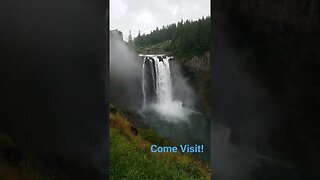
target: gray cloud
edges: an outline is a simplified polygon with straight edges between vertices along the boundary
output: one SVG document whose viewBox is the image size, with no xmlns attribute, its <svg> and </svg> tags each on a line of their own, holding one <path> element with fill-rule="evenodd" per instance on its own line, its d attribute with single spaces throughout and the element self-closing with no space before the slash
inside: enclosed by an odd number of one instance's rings
<svg viewBox="0 0 320 180">
<path fill-rule="evenodd" d="M 110 29 L 118 29 L 122 31 L 124 35 L 124 38 L 126 41 L 130 30 L 131 30 L 133 38 L 137 36 L 140 29 L 142 35 L 144 33 L 148 34 L 157 27 L 161 27 L 168 24 L 176 23 L 177 21 L 189 19 L 195 20 L 204 16 L 210 15 L 210 0 L 196 0 L 198 1 L 190 0 L 151 0 L 110 0 Z"/>
</svg>

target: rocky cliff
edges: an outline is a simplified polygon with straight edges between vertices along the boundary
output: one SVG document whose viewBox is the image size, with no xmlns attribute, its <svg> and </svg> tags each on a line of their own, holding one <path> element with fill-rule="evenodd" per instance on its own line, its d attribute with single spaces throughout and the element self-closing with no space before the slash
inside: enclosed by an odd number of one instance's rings
<svg viewBox="0 0 320 180">
<path fill-rule="evenodd" d="M 197 101 L 196 105 L 199 109 L 200 110 L 205 112 L 208 113 L 211 111 L 211 85 L 210 56 L 210 52 L 206 52 L 199 56 L 194 56 L 190 59 L 183 58 L 181 59 L 177 58 L 176 61 L 181 65 L 184 75 L 188 80 L 191 85 L 195 91 L 198 97 L 198 101 Z"/>
</svg>

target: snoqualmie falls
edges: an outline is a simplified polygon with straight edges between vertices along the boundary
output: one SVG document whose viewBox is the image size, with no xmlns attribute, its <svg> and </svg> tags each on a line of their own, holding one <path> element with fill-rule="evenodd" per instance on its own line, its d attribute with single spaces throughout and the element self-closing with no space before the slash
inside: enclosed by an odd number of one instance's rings
<svg viewBox="0 0 320 180">
<path fill-rule="evenodd" d="M 177 144 L 203 144 L 205 148 L 204 152 L 200 155 L 209 165 L 210 159 L 210 115 L 202 113 L 196 106 L 198 99 L 197 95 L 193 89 L 180 65 L 178 60 L 174 57 L 163 54 L 139 54 L 129 49 L 127 45 L 122 41 L 112 38 L 110 44 L 110 99 L 111 103 L 120 109 L 127 110 L 139 114 L 141 118 L 135 119 L 137 127 L 139 126 L 153 129 L 159 135 L 167 138 Z"/>
</svg>

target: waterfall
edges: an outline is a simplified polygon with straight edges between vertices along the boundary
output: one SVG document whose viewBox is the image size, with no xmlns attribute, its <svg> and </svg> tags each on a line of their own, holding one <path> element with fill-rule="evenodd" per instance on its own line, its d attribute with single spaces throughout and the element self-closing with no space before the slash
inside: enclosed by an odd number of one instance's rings
<svg viewBox="0 0 320 180">
<path fill-rule="evenodd" d="M 161 104 L 169 103 L 172 102 L 172 90 L 170 70 L 170 66 L 169 61 L 170 57 L 166 56 L 152 55 L 148 55 L 143 58 L 142 63 L 142 85 L 143 103 L 144 107 L 148 101 L 146 100 L 154 97 L 147 97 L 152 95 L 149 94 L 155 94 L 155 99 L 156 103 Z M 152 78 L 147 82 L 147 78 L 151 78 L 150 77 Z M 148 92 L 152 90 L 156 92 Z M 149 66 L 145 64 L 148 62 Z"/>
<path fill-rule="evenodd" d="M 167 117 L 166 120 L 171 121 L 178 121 L 179 119 L 188 120 L 188 116 L 194 111 L 188 108 L 184 108 L 182 105 L 182 101 L 175 99 L 174 101 L 171 78 L 170 65 L 169 60 L 173 57 L 162 55 L 140 55 L 142 58 L 142 80 L 143 108 L 146 110 L 151 108 L 163 116 Z M 180 89 L 181 92 L 185 89 Z"/>
</svg>

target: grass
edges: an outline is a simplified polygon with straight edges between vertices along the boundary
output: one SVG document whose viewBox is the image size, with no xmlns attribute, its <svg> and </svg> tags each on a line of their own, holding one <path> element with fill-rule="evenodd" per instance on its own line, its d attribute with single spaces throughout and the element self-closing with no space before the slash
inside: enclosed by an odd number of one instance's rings
<svg viewBox="0 0 320 180">
<path fill-rule="evenodd" d="M 150 148 L 151 144 L 164 145 L 172 145 L 173 143 L 166 139 L 159 136 L 153 131 L 149 129 L 138 129 L 138 136 L 133 135 L 130 130 L 131 126 L 124 115 L 119 112 L 110 112 L 110 119 L 110 179 L 128 179 L 132 180 L 139 179 L 139 180 L 148 179 L 210 179 L 210 168 L 202 162 L 197 160 L 195 156 L 178 153 L 151 153 Z"/>
<path fill-rule="evenodd" d="M 152 158 L 149 159 L 148 154 L 136 147 L 134 143 L 127 138 L 114 128 L 111 128 L 110 139 L 110 171 L 111 179 L 128 179 L 132 180 L 153 179 L 191 179 L 188 175 L 182 171 L 179 171 L 179 167 L 171 166 L 169 161 Z"/>
<path fill-rule="evenodd" d="M 171 146 L 175 145 L 174 143 L 170 141 L 166 138 L 164 138 L 160 136 L 154 131 L 151 129 L 146 129 L 138 128 L 138 131 L 141 137 L 152 144 L 154 144 L 162 146 Z"/>
</svg>

